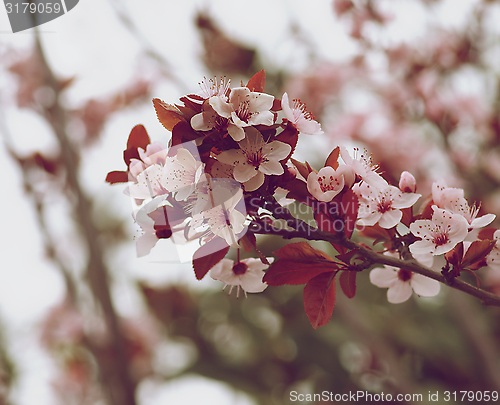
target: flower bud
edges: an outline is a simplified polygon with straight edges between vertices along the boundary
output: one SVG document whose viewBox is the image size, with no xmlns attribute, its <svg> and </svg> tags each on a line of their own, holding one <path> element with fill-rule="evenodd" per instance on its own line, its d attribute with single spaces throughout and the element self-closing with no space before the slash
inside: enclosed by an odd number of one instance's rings
<svg viewBox="0 0 500 405">
<path fill-rule="evenodd" d="M 399 188 L 402 192 L 409 193 L 415 193 L 417 188 L 416 181 L 414 177 L 410 172 L 405 171 L 401 173 L 401 175 L 399 183 Z"/>
</svg>

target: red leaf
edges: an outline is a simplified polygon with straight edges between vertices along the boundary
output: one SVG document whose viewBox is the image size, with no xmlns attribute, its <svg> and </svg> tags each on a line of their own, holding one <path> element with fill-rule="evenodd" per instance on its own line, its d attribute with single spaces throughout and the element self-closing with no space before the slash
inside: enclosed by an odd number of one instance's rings
<svg viewBox="0 0 500 405">
<path fill-rule="evenodd" d="M 140 124 L 134 127 L 131 131 L 127 143 L 127 148 L 124 152 L 124 160 L 128 168 L 129 167 L 131 158 L 140 159 L 138 148 L 145 150 L 150 143 L 150 139 L 144 126 Z"/>
<path fill-rule="evenodd" d="M 175 125 L 179 122 L 185 120 L 178 108 L 172 105 L 168 104 L 157 98 L 153 99 L 153 100 L 154 107 L 156 111 L 157 117 L 160 122 L 168 131 L 172 131 Z"/>
<path fill-rule="evenodd" d="M 285 143 L 289 144 L 291 147 L 291 151 L 287 158 L 281 160 L 286 160 L 290 158 L 294 151 L 298 141 L 298 135 L 299 133 L 295 127 L 290 123 L 288 123 L 286 128 L 278 135 L 275 138 L 275 140 Z"/>
<path fill-rule="evenodd" d="M 356 271 L 344 271 L 340 273 L 339 281 L 340 285 L 344 294 L 349 298 L 353 298 L 355 296 L 356 290 L 356 277 L 358 272 Z"/>
<path fill-rule="evenodd" d="M 309 165 L 304 163 L 302 163 L 292 158 L 290 159 L 292 163 L 296 168 L 301 175 L 307 180 L 309 173 L 312 171 Z"/>
<path fill-rule="evenodd" d="M 184 121 L 180 121 L 173 127 L 172 132 L 171 147 L 195 140 L 195 139 L 199 138 L 199 134 L 198 134 L 191 128 L 190 124 Z"/>
<path fill-rule="evenodd" d="M 139 124 L 132 128 L 127 143 L 127 149 L 136 149 L 140 147 L 145 150 L 150 143 L 151 142 L 148 134 L 145 128 L 142 124 Z"/>
<path fill-rule="evenodd" d="M 358 229 L 358 235 L 367 238 L 374 239 L 373 245 L 381 241 L 390 241 L 395 233 L 394 229 L 389 230 L 382 228 L 377 224 L 373 226 L 365 226 L 361 229 Z"/>
<path fill-rule="evenodd" d="M 327 166 L 329 166 L 336 170 L 338 167 L 339 166 L 338 159 L 340 152 L 340 150 L 338 146 L 330 153 L 330 154 L 326 160 L 325 164 L 325 168 Z"/>
<path fill-rule="evenodd" d="M 343 213 L 345 222 L 344 230 L 345 234 L 348 239 L 352 236 L 353 231 L 354 231 L 358 213 L 359 205 L 358 197 L 356 195 L 351 189 L 347 189 L 345 193 L 342 198 L 341 207 L 341 212 Z"/>
<path fill-rule="evenodd" d="M 263 279 L 268 285 L 276 286 L 283 285 L 295 285 L 304 284 L 317 275 L 326 272 L 331 272 L 337 270 L 338 266 L 333 259 L 321 251 L 313 248 L 306 242 L 300 242 L 287 245 L 274 253 L 279 259 L 267 271 Z"/>
<path fill-rule="evenodd" d="M 125 183 L 129 181 L 128 177 L 128 173 L 124 171 L 112 171 L 107 174 L 105 181 L 111 184 L 120 183 Z"/>
<path fill-rule="evenodd" d="M 303 292 L 304 303 L 305 311 L 314 329 L 315 329 L 328 323 L 332 315 L 336 297 L 335 284 L 335 278 L 336 272 L 327 272 L 319 275 L 310 280 L 306 285 Z"/>
<path fill-rule="evenodd" d="M 484 259 L 491 251 L 494 248 L 496 241 L 492 240 L 484 239 L 486 240 L 476 241 L 472 242 L 465 255 L 462 262 L 462 266 L 465 267 L 480 261 Z"/>
<path fill-rule="evenodd" d="M 207 274 L 209 270 L 223 259 L 229 250 L 229 247 L 225 241 L 220 238 L 216 238 L 202 246 L 194 253 L 193 262 L 193 266 L 197 280 L 200 280 Z"/>
<path fill-rule="evenodd" d="M 253 75 L 251 79 L 249 81 L 246 87 L 247 87 L 253 92 L 263 92 L 265 87 L 265 72 L 263 68 L 262 70 Z"/>
<path fill-rule="evenodd" d="M 457 244 L 455 248 L 445 254 L 445 257 L 446 261 L 456 267 L 461 266 L 463 257 L 464 249 L 463 242 L 461 242 Z"/>
<path fill-rule="evenodd" d="M 494 234 L 497 229 L 492 227 L 488 227 L 480 230 L 478 234 L 478 238 L 482 240 L 484 239 L 488 239 L 493 240 L 494 238 Z"/>
<path fill-rule="evenodd" d="M 309 197 L 311 196 L 307 188 L 307 184 L 303 181 L 296 178 L 279 186 L 289 191 L 286 198 L 294 199 L 301 203 L 308 204 L 310 200 Z"/>
</svg>

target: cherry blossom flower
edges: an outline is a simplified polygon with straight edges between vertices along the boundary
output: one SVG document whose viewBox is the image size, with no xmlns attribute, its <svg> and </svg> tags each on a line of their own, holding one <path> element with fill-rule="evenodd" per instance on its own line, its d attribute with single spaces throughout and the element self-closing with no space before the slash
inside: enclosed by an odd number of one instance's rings
<svg viewBox="0 0 500 405">
<path fill-rule="evenodd" d="M 447 252 L 453 249 L 458 243 L 463 241 L 468 233 L 469 224 L 463 216 L 458 214 L 454 214 L 447 210 L 438 208 L 437 206 L 432 205 L 433 213 L 432 220 L 417 220 L 410 225 L 410 231 L 416 236 L 423 239 L 410 245 L 410 252 L 415 254 L 430 253 L 434 255 L 439 255 Z"/>
<path fill-rule="evenodd" d="M 269 95 L 264 93 L 252 92 L 246 87 L 232 88 L 229 98 L 229 102 L 226 102 L 223 97 L 219 97 L 215 96 L 210 98 L 209 102 L 213 109 L 221 116 L 230 120 L 228 128 L 228 132 L 235 141 L 241 141 L 245 136 L 244 127 L 262 124 L 265 125 L 272 125 L 274 121 L 274 114 L 269 110 L 273 107 L 274 96 Z"/>
<path fill-rule="evenodd" d="M 165 175 L 164 168 L 165 167 L 158 164 L 154 164 L 138 173 L 135 183 L 130 184 L 125 190 L 125 194 L 126 194 L 135 199 L 144 200 L 152 198 L 159 195 L 168 193 L 163 180 Z"/>
<path fill-rule="evenodd" d="M 472 208 L 464 197 L 464 190 L 459 188 L 452 188 L 446 187 L 442 181 L 433 183 L 432 190 L 433 201 L 438 207 L 446 209 L 452 212 L 452 213 L 462 215 L 467 220 L 470 229 L 480 228 L 488 225 L 497 217 L 493 214 L 487 214 L 478 218 L 477 218 L 480 208 L 474 204 Z"/>
<path fill-rule="evenodd" d="M 243 196 L 243 192 L 240 188 L 233 196 L 231 190 L 221 187 L 213 189 L 213 194 L 219 196 L 211 208 L 194 215 L 190 223 L 191 228 L 190 233 L 204 230 L 210 240 L 214 236 L 218 236 L 226 240 L 227 244 L 231 246 L 237 246 L 238 239 L 241 238 L 242 234 L 245 230 L 246 211 Z"/>
<path fill-rule="evenodd" d="M 401 209 L 408 208 L 414 205 L 421 195 L 413 193 L 404 193 L 394 186 L 388 186 L 381 189 L 374 188 L 364 181 L 363 183 L 354 185 L 353 190 L 359 198 L 360 205 L 358 213 L 358 224 L 365 226 L 372 226 L 378 223 L 382 228 L 389 229 L 397 225 L 400 221 L 402 217 L 402 213 Z"/>
<path fill-rule="evenodd" d="M 469 229 L 480 228 L 488 225 L 497 217 L 493 214 L 487 214 L 477 218 L 480 208 L 474 204 L 471 208 L 466 199 L 462 197 L 456 196 L 454 197 L 448 196 L 452 198 L 445 200 L 445 208 L 452 212 L 452 213 L 462 215 L 466 219 L 469 224 Z"/>
<path fill-rule="evenodd" d="M 167 160 L 165 165 L 161 182 L 166 189 L 171 192 L 176 192 L 175 200 L 180 201 L 185 200 L 192 194 L 196 187 L 197 183 L 205 179 L 204 169 L 204 165 L 202 162 L 195 159 L 188 149 L 184 148 L 179 148 L 176 155 L 173 159 Z"/>
<path fill-rule="evenodd" d="M 234 264 L 233 260 L 227 259 L 223 259 L 210 270 L 210 275 L 213 279 L 221 281 L 225 283 L 224 289 L 227 285 L 231 285 L 229 293 L 231 295 L 232 290 L 236 285 L 238 297 L 240 288 L 246 293 L 256 293 L 264 291 L 269 286 L 261 281 L 269 265 L 263 264 L 259 259 L 251 258 L 244 259 Z M 271 264 L 274 258 L 266 258 Z"/>
<path fill-rule="evenodd" d="M 396 304 L 404 302 L 409 299 L 413 290 L 418 296 L 431 297 L 437 295 L 440 290 L 440 284 L 438 281 L 410 271 L 405 269 L 400 269 L 390 266 L 385 266 L 382 268 L 376 268 L 371 271 L 369 276 L 371 283 L 381 288 L 388 288 L 387 295 L 388 302 Z"/>
<path fill-rule="evenodd" d="M 374 164 L 371 157 L 366 154 L 366 152 L 352 158 L 347 150 L 344 146 L 340 146 L 340 154 L 343 160 L 350 170 L 353 175 L 357 175 L 364 181 L 373 187 L 380 188 L 388 187 L 387 181 L 380 176 L 377 172 L 379 166 Z M 344 175 L 348 184 L 347 177 L 348 176 Z M 359 150 L 355 149 L 355 153 Z"/>
<path fill-rule="evenodd" d="M 285 91 L 282 98 L 281 105 L 286 118 L 291 121 L 295 128 L 302 134 L 317 135 L 323 134 L 320 124 L 316 121 L 312 115 L 306 108 L 305 104 L 296 99 L 292 100 L 292 105 L 290 106 L 288 95 Z"/>
<path fill-rule="evenodd" d="M 321 168 L 318 173 L 313 171 L 308 175 L 307 182 L 307 186 L 308 190 L 314 197 L 320 201 L 326 202 L 330 201 L 344 189 L 344 177 L 342 173 L 329 166 Z"/>
<path fill-rule="evenodd" d="M 261 133 L 253 128 L 248 128 L 247 135 L 239 144 L 240 149 L 234 149 L 221 152 L 216 158 L 221 162 L 234 166 L 233 176 L 238 182 L 243 183 L 246 191 L 253 191 L 259 188 L 264 182 L 264 175 L 280 175 L 284 173 L 284 169 L 280 162 L 290 154 L 291 150 L 291 146 L 285 143 L 276 140 L 269 143 L 265 142 Z"/>
</svg>

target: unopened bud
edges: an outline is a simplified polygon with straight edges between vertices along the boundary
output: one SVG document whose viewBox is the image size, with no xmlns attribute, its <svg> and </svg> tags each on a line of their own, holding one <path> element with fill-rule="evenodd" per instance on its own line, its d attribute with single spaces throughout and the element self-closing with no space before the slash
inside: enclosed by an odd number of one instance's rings
<svg viewBox="0 0 500 405">
<path fill-rule="evenodd" d="M 415 193 L 417 188 L 416 181 L 414 177 L 410 172 L 405 171 L 401 173 L 401 175 L 399 183 L 399 187 L 402 192 L 409 193 Z"/>
</svg>

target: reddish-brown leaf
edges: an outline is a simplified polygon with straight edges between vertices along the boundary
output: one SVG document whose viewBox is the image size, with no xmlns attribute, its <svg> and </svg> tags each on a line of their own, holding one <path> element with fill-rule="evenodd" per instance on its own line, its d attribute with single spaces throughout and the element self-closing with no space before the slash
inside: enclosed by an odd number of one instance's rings
<svg viewBox="0 0 500 405">
<path fill-rule="evenodd" d="M 300 162 L 292 158 L 291 157 L 291 161 L 301 175 L 307 180 L 309 173 L 311 172 L 310 167 L 310 166 Z"/>
<path fill-rule="evenodd" d="M 488 227 L 480 230 L 478 234 L 478 238 L 482 240 L 484 239 L 488 239 L 493 240 L 494 238 L 494 234 L 497 229 L 492 227 Z"/>
<path fill-rule="evenodd" d="M 305 182 L 296 178 L 279 186 L 289 191 L 286 198 L 294 199 L 301 203 L 308 204 L 310 201 L 310 194 L 308 190 Z"/>
<path fill-rule="evenodd" d="M 463 257 L 464 249 L 463 242 L 459 242 L 455 247 L 455 248 L 445 254 L 445 257 L 446 261 L 456 267 L 461 266 Z"/>
<path fill-rule="evenodd" d="M 317 275 L 326 272 L 331 272 L 337 270 L 338 266 L 333 259 L 321 251 L 313 248 L 306 242 L 300 242 L 287 245 L 274 253 L 279 259 L 267 271 L 263 279 L 268 285 L 276 286 L 283 285 L 295 285 L 304 284 Z"/>
<path fill-rule="evenodd" d="M 379 242 L 383 241 L 383 242 L 391 240 L 394 233 L 395 233 L 394 229 L 389 230 L 382 228 L 377 224 L 373 226 L 364 226 L 359 228 L 358 231 L 359 236 L 369 238 L 374 240 L 372 244 L 374 245 Z"/>
<path fill-rule="evenodd" d="M 184 121 L 180 121 L 173 127 L 172 132 L 171 147 L 195 140 L 195 139 L 199 138 L 199 134 L 198 134 L 191 128 L 190 124 Z"/>
<path fill-rule="evenodd" d="M 342 271 L 339 277 L 339 281 L 341 288 L 343 292 L 348 298 L 352 298 L 355 296 L 356 290 L 356 277 L 358 272 L 356 271 Z"/>
<path fill-rule="evenodd" d="M 462 266 L 465 267 L 480 261 L 484 259 L 491 251 L 494 248 L 496 241 L 492 240 L 484 239 L 484 240 L 472 242 L 464 256 L 462 263 Z"/>
<path fill-rule="evenodd" d="M 291 147 L 291 151 L 287 158 L 282 160 L 287 160 L 293 153 L 297 144 L 298 140 L 298 136 L 299 132 L 297 130 L 292 124 L 288 123 L 287 127 L 277 136 L 276 135 L 275 140 L 285 143 L 289 144 Z"/>
<path fill-rule="evenodd" d="M 309 281 L 306 285 L 303 292 L 304 303 L 305 311 L 314 329 L 315 329 L 328 323 L 332 315 L 336 297 L 335 284 L 335 278 L 336 272 L 329 272 L 327 273 L 320 274 Z"/>
<path fill-rule="evenodd" d="M 142 124 L 137 124 L 139 125 L 134 126 L 131 131 L 127 143 L 127 149 L 134 149 L 141 148 L 145 150 L 150 143 L 151 142 L 148 134 L 145 128 Z"/>
<path fill-rule="evenodd" d="M 200 280 L 207 274 L 209 270 L 223 259 L 229 250 L 229 247 L 225 241 L 220 238 L 216 238 L 202 246 L 194 253 L 193 262 L 193 266 L 197 280 Z"/>
<path fill-rule="evenodd" d="M 107 174 L 105 181 L 108 183 L 113 184 L 120 183 L 124 183 L 128 182 L 128 173 L 124 171 L 112 171 Z"/>
<path fill-rule="evenodd" d="M 168 104 L 157 98 L 153 99 L 154 107 L 156 111 L 157 117 L 160 122 L 168 131 L 172 131 L 175 125 L 179 122 L 184 120 L 183 116 L 178 108 L 172 105 Z"/>
<path fill-rule="evenodd" d="M 247 87 L 253 92 L 263 92 L 265 87 L 265 72 L 263 68 L 262 70 L 253 75 L 251 79 L 249 81 L 246 87 Z"/>
<path fill-rule="evenodd" d="M 338 167 L 339 166 L 338 159 L 340 152 L 340 148 L 337 146 L 330 154 L 326 160 L 325 164 L 325 168 L 327 166 L 329 166 L 336 170 Z"/>
<path fill-rule="evenodd" d="M 351 189 L 347 189 L 345 193 L 342 198 L 341 207 L 341 211 L 344 217 L 345 224 L 344 229 L 345 234 L 348 239 L 352 236 L 353 231 L 354 231 L 358 213 L 359 205 L 358 197 L 356 195 Z"/>
</svg>

